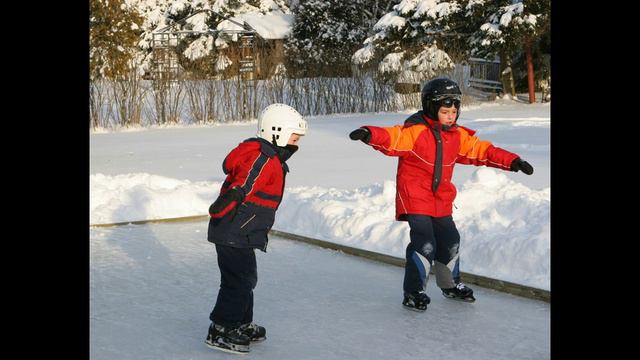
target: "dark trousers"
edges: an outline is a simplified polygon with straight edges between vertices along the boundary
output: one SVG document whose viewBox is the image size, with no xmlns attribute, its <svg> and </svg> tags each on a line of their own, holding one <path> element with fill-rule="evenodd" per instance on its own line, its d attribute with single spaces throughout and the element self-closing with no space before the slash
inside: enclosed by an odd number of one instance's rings
<svg viewBox="0 0 640 360">
<path fill-rule="evenodd" d="M 405 292 L 417 292 L 426 290 L 430 270 L 433 265 L 437 283 L 440 288 L 447 288 L 454 287 L 459 280 L 459 263 L 458 252 L 460 237 L 454 222 L 452 216 L 440 217 L 434 217 L 423 215 L 408 214 L 407 218 L 410 228 L 410 242 L 406 249 L 406 261 L 403 288 Z"/>
<path fill-rule="evenodd" d="M 227 327 L 235 327 L 241 324 L 253 322 L 253 290 L 257 283 L 257 269 L 254 248 L 236 248 L 228 246 L 216 244 L 217 260 L 221 275 L 221 283 L 216 303 L 210 315 L 210 320 L 217 324 Z"/>
</svg>

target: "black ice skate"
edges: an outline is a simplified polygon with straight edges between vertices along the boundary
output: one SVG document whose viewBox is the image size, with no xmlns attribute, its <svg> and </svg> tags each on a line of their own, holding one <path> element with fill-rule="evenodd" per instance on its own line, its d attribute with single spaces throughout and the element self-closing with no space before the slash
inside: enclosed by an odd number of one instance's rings
<svg viewBox="0 0 640 360">
<path fill-rule="evenodd" d="M 427 306 L 430 302 L 430 298 L 424 292 L 410 293 L 404 292 L 404 299 L 402 303 L 406 308 L 415 311 L 419 311 L 421 312 L 426 310 Z"/>
<path fill-rule="evenodd" d="M 266 330 L 265 328 L 254 323 L 247 323 L 249 324 L 244 324 L 240 326 L 241 332 L 248 337 L 249 337 L 250 341 L 255 342 L 262 341 L 266 339 Z"/>
<path fill-rule="evenodd" d="M 446 289 L 442 289 L 442 292 L 445 297 L 457 300 L 468 302 L 473 302 L 476 300 L 473 294 L 473 290 L 462 283 L 458 283 L 455 287 Z"/>
<path fill-rule="evenodd" d="M 206 345 L 214 349 L 237 354 L 246 354 L 249 352 L 250 338 L 241 332 L 240 327 L 233 328 L 229 328 L 218 325 L 212 323 L 209 328 L 208 334 L 205 341 Z"/>
</svg>

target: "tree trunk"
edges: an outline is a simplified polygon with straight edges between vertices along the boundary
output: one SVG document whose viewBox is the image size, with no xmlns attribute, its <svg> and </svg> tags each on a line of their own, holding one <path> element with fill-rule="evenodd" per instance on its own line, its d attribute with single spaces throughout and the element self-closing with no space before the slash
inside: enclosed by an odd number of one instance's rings
<svg viewBox="0 0 640 360">
<path fill-rule="evenodd" d="M 503 89 L 504 94 L 509 94 L 512 98 L 516 98 L 516 94 L 514 81 L 511 61 L 511 56 L 506 51 L 500 54 L 501 63 L 500 61 L 500 72 Z"/>
<path fill-rule="evenodd" d="M 535 95 L 534 76 L 534 72 L 532 54 L 532 44 L 531 39 L 528 39 L 526 43 L 526 55 L 527 65 L 528 81 L 529 103 L 535 103 Z"/>
</svg>

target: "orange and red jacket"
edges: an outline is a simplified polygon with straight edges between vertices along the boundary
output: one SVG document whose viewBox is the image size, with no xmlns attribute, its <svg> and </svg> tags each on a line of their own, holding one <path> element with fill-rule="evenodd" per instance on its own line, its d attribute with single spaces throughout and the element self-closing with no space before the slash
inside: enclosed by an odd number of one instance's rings
<svg viewBox="0 0 640 360">
<path fill-rule="evenodd" d="M 371 138 L 368 144 L 386 155 L 399 157 L 397 174 L 396 213 L 396 220 L 406 221 L 404 214 L 419 214 L 437 217 L 452 215 L 452 204 L 457 192 L 451 180 L 455 163 L 486 166 L 509 170 L 512 162 L 518 155 L 494 146 L 488 141 L 483 141 L 474 135 L 475 131 L 455 124 L 449 127 L 432 120 L 420 111 L 407 119 L 403 126 L 399 125 L 388 127 L 362 126 L 371 132 Z"/>
<path fill-rule="evenodd" d="M 228 154 L 224 160 L 222 166 L 224 172 L 227 176 L 220 190 L 220 196 L 233 188 L 240 190 L 244 196 L 243 202 L 239 205 L 234 202 L 218 213 L 210 214 L 211 218 L 209 223 L 208 240 L 214 243 L 243 248 L 249 247 L 256 248 L 266 251 L 268 239 L 267 235 L 275 219 L 275 213 L 282 199 L 285 181 L 285 176 L 288 171 L 288 167 L 279 157 L 273 145 L 261 138 L 250 138 L 241 143 Z M 234 206 L 238 207 L 234 216 L 226 216 Z"/>
</svg>

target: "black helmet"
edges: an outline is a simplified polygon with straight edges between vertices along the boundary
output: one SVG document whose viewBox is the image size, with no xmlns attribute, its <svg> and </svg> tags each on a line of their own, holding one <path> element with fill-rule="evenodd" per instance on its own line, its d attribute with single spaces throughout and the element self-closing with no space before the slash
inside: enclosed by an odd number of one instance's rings
<svg viewBox="0 0 640 360">
<path fill-rule="evenodd" d="M 453 104 L 458 111 L 456 118 L 456 121 L 460 114 L 460 102 L 462 97 L 462 93 L 456 82 L 446 78 L 437 78 L 428 82 L 423 88 L 421 92 L 421 96 L 423 111 L 428 117 L 435 121 L 438 121 L 438 113 L 439 109 L 443 104 L 448 107 Z"/>
</svg>

